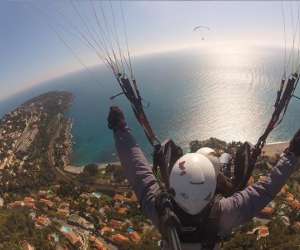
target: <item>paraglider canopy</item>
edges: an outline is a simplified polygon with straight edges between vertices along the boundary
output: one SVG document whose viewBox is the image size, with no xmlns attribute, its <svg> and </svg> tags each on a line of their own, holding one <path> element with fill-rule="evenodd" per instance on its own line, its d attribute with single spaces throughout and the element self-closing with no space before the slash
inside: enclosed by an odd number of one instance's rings
<svg viewBox="0 0 300 250">
<path fill-rule="evenodd" d="M 210 30 L 210 28 L 206 26 L 199 25 L 199 26 L 194 27 L 193 31 L 202 30 L 200 29 Z"/>
<path fill-rule="evenodd" d="M 210 29 L 208 26 L 199 25 L 193 28 L 194 33 L 195 32 L 199 32 L 201 36 L 201 40 L 205 40 L 206 36 L 207 36 L 207 32 L 211 30 Z"/>
</svg>

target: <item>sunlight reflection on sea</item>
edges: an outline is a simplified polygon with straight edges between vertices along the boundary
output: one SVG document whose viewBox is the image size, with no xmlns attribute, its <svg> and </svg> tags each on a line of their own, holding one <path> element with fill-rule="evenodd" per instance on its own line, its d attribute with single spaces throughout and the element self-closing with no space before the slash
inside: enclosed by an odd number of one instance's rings
<svg viewBox="0 0 300 250">
<path fill-rule="evenodd" d="M 255 143 L 265 127 L 272 113 L 275 96 L 283 72 L 282 59 L 282 50 L 273 48 L 233 46 L 232 48 L 213 47 L 209 49 L 199 48 L 135 58 L 134 63 L 135 75 L 144 99 L 150 102 L 150 107 L 145 109 L 154 129 L 161 140 L 171 138 L 186 150 L 190 141 L 197 139 L 202 140 L 211 137 L 216 137 L 227 141 L 238 140 Z M 92 72 L 96 73 L 92 77 L 84 71 L 51 81 L 37 90 L 31 91 L 27 97 L 49 90 L 67 90 L 73 92 L 75 96 L 75 101 L 69 113 L 74 122 L 73 133 L 75 141 L 73 159 L 75 164 L 81 165 L 91 162 L 98 162 L 116 160 L 115 150 L 111 131 L 107 128 L 106 119 L 108 111 L 110 105 L 119 105 L 124 111 L 129 125 L 138 142 L 144 150 L 149 158 L 152 151 L 141 129 L 137 123 L 128 103 L 124 97 L 117 98 L 113 103 L 108 98 L 120 91 L 110 71 L 97 66 Z M 270 136 L 269 142 L 283 141 L 289 139 L 300 126 L 300 108 L 299 101 L 293 99 L 283 122 Z M 19 102 L 23 98 L 15 97 Z M 296 93 L 300 93 L 299 88 Z"/>
</svg>

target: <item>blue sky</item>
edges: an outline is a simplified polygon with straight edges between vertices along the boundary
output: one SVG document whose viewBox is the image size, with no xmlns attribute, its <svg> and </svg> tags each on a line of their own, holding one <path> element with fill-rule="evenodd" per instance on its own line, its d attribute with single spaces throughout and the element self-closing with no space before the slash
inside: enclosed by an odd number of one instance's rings
<svg viewBox="0 0 300 250">
<path fill-rule="evenodd" d="M 283 35 L 282 2 L 251 2 L 228 2 L 224 1 L 216 2 L 146 2 L 141 1 L 137 2 L 122 2 L 126 18 L 126 22 L 131 52 L 135 55 L 198 45 L 202 43 L 225 43 L 233 45 L 238 42 L 245 44 L 260 43 L 274 45 L 283 45 Z M 82 67 L 50 27 L 54 27 L 88 66 L 100 63 L 94 52 L 86 47 L 78 38 L 67 32 L 69 20 L 84 31 L 83 24 L 72 8 L 70 1 L 2 1 L 0 3 L 0 77 L 0 100 L 12 94 L 44 81 L 82 68 Z M 80 12 L 88 22 L 95 23 L 92 15 L 90 1 L 83 1 L 75 3 Z M 198 25 L 209 26 L 211 30 L 202 34 L 196 34 L 191 30 Z M 297 3 L 290 3 L 284 2 L 286 16 Z M 119 2 L 112 2 L 117 17 L 117 26 L 120 23 L 118 19 Z M 102 3 L 105 11 L 109 10 L 107 2 Z M 286 25 L 288 30 L 292 28 L 290 22 L 286 20 Z M 202 35 L 206 37 L 205 41 L 201 40 Z M 94 2 L 96 8 L 100 3 Z"/>
</svg>

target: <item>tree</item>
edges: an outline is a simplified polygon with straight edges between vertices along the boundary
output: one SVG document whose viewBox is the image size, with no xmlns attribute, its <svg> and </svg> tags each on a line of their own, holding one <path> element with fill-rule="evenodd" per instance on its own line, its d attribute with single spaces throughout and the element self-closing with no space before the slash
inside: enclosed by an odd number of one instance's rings
<svg viewBox="0 0 300 250">
<path fill-rule="evenodd" d="M 95 176 L 97 174 L 98 170 L 98 166 L 95 164 L 89 164 L 85 166 L 83 172 L 84 175 L 91 176 Z"/>
</svg>

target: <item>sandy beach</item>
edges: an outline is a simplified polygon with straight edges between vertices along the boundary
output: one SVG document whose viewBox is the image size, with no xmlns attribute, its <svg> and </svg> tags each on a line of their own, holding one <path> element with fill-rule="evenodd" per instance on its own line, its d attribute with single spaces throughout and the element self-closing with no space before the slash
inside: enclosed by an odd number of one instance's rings
<svg viewBox="0 0 300 250">
<path fill-rule="evenodd" d="M 271 157 L 276 155 L 277 154 L 281 155 L 280 154 L 284 151 L 284 149 L 288 147 L 289 143 L 290 142 L 279 142 L 277 143 L 271 143 L 264 146 L 263 150 L 264 154 Z"/>
</svg>

